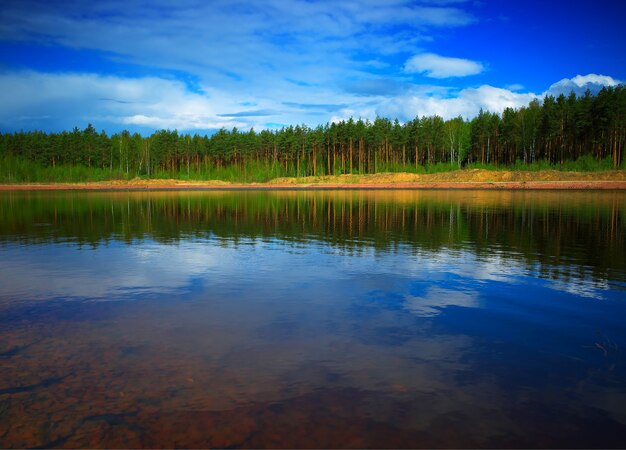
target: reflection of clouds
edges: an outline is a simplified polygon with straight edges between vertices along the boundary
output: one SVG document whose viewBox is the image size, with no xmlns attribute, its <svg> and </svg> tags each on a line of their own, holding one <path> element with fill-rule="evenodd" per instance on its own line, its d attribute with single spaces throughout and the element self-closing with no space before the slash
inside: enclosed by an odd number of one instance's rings
<svg viewBox="0 0 626 450">
<path fill-rule="evenodd" d="M 557 271 L 562 271 L 560 276 L 539 277 L 540 266 L 531 267 L 517 255 L 504 253 L 496 249 L 490 254 L 477 254 L 469 251 L 449 250 L 442 250 L 437 253 L 430 254 L 422 251 L 416 258 L 410 258 L 406 264 L 404 272 L 417 279 L 433 280 L 445 273 L 452 273 L 467 280 L 474 282 L 497 282 L 519 286 L 529 283 L 578 296 L 597 299 L 603 299 L 603 292 L 610 289 L 608 281 L 604 280 L 595 280 L 587 268 L 582 266 L 561 266 L 552 269 L 551 274 Z M 402 269 L 398 266 L 396 270 Z"/>
<path fill-rule="evenodd" d="M 422 317 L 432 317 L 441 313 L 443 308 L 451 306 L 465 307 L 467 308 L 480 306 L 477 297 L 476 293 L 464 292 L 455 290 L 436 287 L 428 290 L 427 295 L 418 297 L 414 296 L 407 297 L 405 303 L 405 308 L 412 313 Z"/>
<path fill-rule="evenodd" d="M 117 243 L 85 249 L 69 245 L 50 244 L 43 246 L 5 246 L 0 249 L 0 297 L 24 300 L 44 300 L 54 298 L 78 298 L 97 299 L 126 298 L 133 295 L 148 294 L 154 295 L 184 293 L 195 279 L 199 279 L 207 291 L 218 286 L 227 290 L 243 290 L 255 285 L 256 294 L 270 295 L 273 290 L 287 291 L 306 287 L 320 279 L 337 280 L 343 275 L 332 266 L 344 264 L 345 259 L 329 252 L 324 252 L 325 247 L 298 245 L 280 240 L 265 242 L 242 240 L 238 242 L 210 240 L 188 240 L 175 244 L 164 244 L 147 241 L 128 245 Z M 345 270 L 352 270 L 348 262 Z M 348 258 L 354 262 L 360 258 Z"/>
<path fill-rule="evenodd" d="M 585 266 L 567 265 L 562 265 L 548 268 L 537 265 L 531 273 L 532 276 L 545 280 L 546 287 L 557 291 L 588 298 L 601 300 L 605 297 L 605 293 L 611 290 L 610 283 L 607 279 L 601 279 L 592 275 L 590 268 Z"/>
<path fill-rule="evenodd" d="M 494 252 L 488 256 L 483 256 L 477 257 L 474 253 L 465 252 L 466 260 L 459 270 L 459 275 L 469 278 L 486 281 L 494 281 L 510 283 L 514 281 L 513 277 L 525 274 L 526 270 L 524 264 L 520 261 L 511 257 L 504 257 L 500 252 Z"/>
<path fill-rule="evenodd" d="M 214 246 L 205 246 L 191 242 L 179 246 L 145 243 L 131 246 L 115 244 L 92 250 L 80 250 L 73 246 L 51 245 L 43 247 L 31 246 L 26 253 L 18 247 L 6 247 L 2 249 L 3 256 L 0 260 L 0 296 L 17 297 L 22 299 L 37 300 L 53 298 L 71 298 L 75 297 L 101 299 L 127 294 L 172 292 L 188 284 L 190 278 L 204 273 L 219 264 L 225 267 L 230 264 L 229 250 Z"/>
<path fill-rule="evenodd" d="M 317 243 L 296 243 L 274 239 L 267 241 L 243 240 L 239 242 L 197 239 L 180 241 L 176 244 L 163 244 L 147 241 L 128 245 L 115 242 L 90 250 L 59 244 L 23 247 L 6 245 L 0 249 L 0 296 L 26 299 L 69 298 L 75 297 L 101 299 L 148 293 L 153 294 L 173 293 L 190 288 L 192 281 L 198 278 L 204 285 L 226 287 L 256 285 L 259 291 L 299 289 L 299 295 L 321 279 L 331 282 L 348 278 L 368 291 L 377 290 L 396 293 L 406 279 L 424 283 L 426 294 L 414 293 L 407 297 L 405 308 L 422 317 L 433 317 L 447 306 L 478 307 L 477 296 L 490 290 L 485 284 L 491 282 L 504 283 L 515 288 L 527 283 L 587 298 L 603 298 L 603 292 L 610 289 L 608 283 L 596 283 L 581 267 L 576 274 L 573 267 L 566 267 L 567 280 L 539 278 L 536 270 L 520 260 L 496 250 L 488 255 L 455 249 L 444 249 L 436 252 L 418 251 L 402 246 L 393 252 L 382 252 L 368 247 L 352 252 Z"/>
<path fill-rule="evenodd" d="M 524 263 L 497 251 L 487 255 L 460 250 L 418 251 L 402 245 L 392 252 L 368 248 L 352 253 L 331 244 L 291 242 L 278 239 L 252 240 L 244 238 L 237 241 L 210 239 L 182 240 L 174 244 L 160 244 L 148 240 L 127 245 L 114 243 L 87 250 L 65 245 L 0 246 L 0 298 L 46 299 L 55 297 L 124 298 L 144 292 L 174 299 L 177 293 L 189 294 L 184 301 L 124 302 L 97 305 L 117 311 L 116 320 L 101 324 L 79 317 L 69 324 L 47 323 L 51 332 L 72 344 L 63 348 L 55 339 L 54 351 L 78 356 L 54 359 L 73 371 L 92 369 L 93 385 L 108 385 L 112 372 L 126 374 L 117 380 L 119 390 L 135 396 L 135 405 L 147 398 L 160 398 L 162 410 L 224 410 L 252 402 L 274 402 L 313 392 L 345 388 L 355 393 L 355 410 L 364 417 L 401 427 L 431 430 L 434 422 L 448 419 L 473 424 L 495 414 L 514 432 L 518 426 L 510 410 L 511 386 L 520 397 L 534 392 L 511 385 L 506 358 L 502 368 L 492 362 L 496 340 L 522 345 L 520 357 L 534 357 L 535 347 L 524 350 L 527 340 L 548 339 L 555 329 L 568 331 L 573 312 L 558 316 L 562 309 L 541 309 L 540 296 L 560 287 L 557 282 L 537 278 Z M 617 403 L 602 406 L 611 400 L 598 385 L 598 399 L 584 401 L 615 415 L 622 411 Z M 138 350 L 127 358 L 111 352 L 101 361 L 96 350 L 137 346 Z M 472 328 L 464 328 L 458 320 L 464 313 L 453 308 L 494 308 L 486 314 L 479 310 L 471 311 Z M 493 327 L 493 317 L 513 318 L 521 335 L 508 333 L 514 327 Z M 539 323 L 547 333 L 545 338 L 537 333 L 535 318 L 551 320 Z M 480 435 L 481 427 L 473 427 L 467 434 Z M 597 385 L 592 378 L 588 392 Z"/>
<path fill-rule="evenodd" d="M 463 278 L 485 281 L 513 282 L 515 276 L 520 276 L 526 274 L 526 268 L 523 262 L 511 257 L 506 257 L 496 250 L 489 255 L 478 255 L 472 251 L 442 249 L 432 256 L 425 252 L 412 262 L 411 269 L 418 274 L 426 269 L 427 272 L 451 272 Z"/>
<path fill-rule="evenodd" d="M 580 278 L 582 279 L 575 279 L 570 281 L 552 280 L 547 286 L 553 289 L 578 296 L 601 300 L 604 298 L 602 291 L 610 290 L 607 281 L 599 282 L 595 282 L 590 279 Z"/>
</svg>

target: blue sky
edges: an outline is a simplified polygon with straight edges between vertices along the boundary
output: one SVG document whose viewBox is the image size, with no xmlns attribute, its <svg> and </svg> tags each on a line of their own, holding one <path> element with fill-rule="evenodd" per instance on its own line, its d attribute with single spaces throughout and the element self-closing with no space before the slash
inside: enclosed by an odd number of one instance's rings
<svg viewBox="0 0 626 450">
<path fill-rule="evenodd" d="M 0 131 L 39 129 L 52 132 L 90 124 L 111 133 L 125 128 L 142 132 L 163 128 L 202 133 L 225 127 L 263 129 L 304 122 L 310 126 L 350 117 L 372 119 L 379 115 L 406 121 L 418 115 L 431 115 L 472 117 L 482 108 L 500 112 L 506 106 L 518 107 L 549 93 L 592 90 L 626 81 L 626 7 L 622 1 L 473 1 L 469 0 L 375 1 L 250 0 L 108 1 L 104 2 L 4 0 L 0 6 Z"/>
</svg>

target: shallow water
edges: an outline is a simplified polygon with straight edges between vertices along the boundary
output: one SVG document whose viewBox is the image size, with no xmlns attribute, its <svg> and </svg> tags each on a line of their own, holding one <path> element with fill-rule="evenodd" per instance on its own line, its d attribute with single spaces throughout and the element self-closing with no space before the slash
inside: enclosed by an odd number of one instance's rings
<svg viewBox="0 0 626 450">
<path fill-rule="evenodd" d="M 626 437 L 626 192 L 392 191 L 268 192 L 0 193 L 0 447 L 623 447 Z"/>
</svg>

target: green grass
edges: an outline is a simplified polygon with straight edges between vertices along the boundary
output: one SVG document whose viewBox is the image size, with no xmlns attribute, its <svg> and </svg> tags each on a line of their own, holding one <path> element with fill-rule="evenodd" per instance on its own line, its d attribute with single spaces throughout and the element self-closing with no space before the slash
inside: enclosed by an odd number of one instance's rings
<svg viewBox="0 0 626 450">
<path fill-rule="evenodd" d="M 9 156 L 2 156 L 0 160 L 0 183 L 26 183 L 30 182 L 49 183 L 68 183 L 130 179 L 136 177 L 134 173 L 127 174 L 123 171 L 98 168 L 90 168 L 80 165 L 62 165 L 44 167 L 34 162 Z M 281 177 L 296 177 L 295 167 L 290 167 L 287 172 L 282 165 L 250 161 L 244 165 L 219 167 L 211 166 L 197 170 L 190 168 L 189 173 L 184 166 L 181 171 L 154 171 L 150 178 L 157 179 L 171 179 L 205 181 L 212 180 L 245 183 L 260 183 Z M 467 165 L 466 169 L 529 171 L 552 170 L 581 172 L 604 171 L 612 169 L 612 162 L 610 158 L 598 160 L 589 155 L 582 157 L 575 161 L 566 161 L 562 164 L 551 164 L 545 161 L 538 161 L 528 165 L 518 161 L 511 166 L 475 163 Z M 425 174 L 448 172 L 458 170 L 458 165 L 444 162 L 434 164 L 415 166 L 411 164 L 404 165 L 391 163 L 387 164 L 381 163 L 377 166 L 379 173 L 388 172 L 394 173 L 403 172 Z M 310 171 L 302 165 L 300 176 L 311 175 Z M 621 169 L 626 169 L 626 161 L 622 164 Z M 325 175 L 322 167 L 318 175 Z M 355 167 L 353 174 L 360 174 Z M 149 178 L 142 174 L 141 178 Z"/>
<path fill-rule="evenodd" d="M 484 164 L 476 163 L 468 165 L 467 168 L 472 168 L 490 170 L 528 171 L 555 170 L 561 171 L 584 172 L 588 172 L 605 171 L 613 169 L 613 163 L 610 157 L 600 160 L 595 159 L 590 155 L 585 155 L 574 161 L 568 160 L 561 165 L 560 163 L 550 163 L 544 160 L 540 160 L 529 164 L 526 164 L 519 160 L 511 166 L 498 166 L 491 164 Z M 622 164 L 621 169 L 626 168 L 626 164 Z"/>
<path fill-rule="evenodd" d="M 295 171 L 285 172 L 284 168 L 276 164 L 266 164 L 254 161 L 249 161 L 243 166 L 237 166 L 231 165 L 223 167 L 210 166 L 206 169 L 196 170 L 191 167 L 188 173 L 185 167 L 179 171 L 155 171 L 150 178 L 159 179 L 172 179 L 202 181 L 215 180 L 219 180 L 231 182 L 256 183 L 266 182 L 274 178 L 290 176 L 296 176 Z"/>
<path fill-rule="evenodd" d="M 126 179 L 125 174 L 118 171 L 98 168 L 90 168 L 80 165 L 61 165 L 44 167 L 36 163 L 24 159 L 5 156 L 0 158 L 0 182 L 5 183 L 21 183 L 32 182 L 55 183 L 53 182 L 64 183 L 82 182 L 93 181 L 102 181 L 118 179 Z"/>
</svg>

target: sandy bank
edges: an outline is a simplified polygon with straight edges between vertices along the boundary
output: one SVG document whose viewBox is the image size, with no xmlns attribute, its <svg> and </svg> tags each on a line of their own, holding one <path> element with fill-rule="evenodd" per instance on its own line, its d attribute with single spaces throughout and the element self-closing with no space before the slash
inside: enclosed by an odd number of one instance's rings
<svg viewBox="0 0 626 450">
<path fill-rule="evenodd" d="M 571 172 L 549 171 L 530 172 L 524 171 L 493 171 L 474 169 L 432 174 L 389 173 L 365 175 L 348 175 L 293 178 L 280 178 L 264 183 L 230 183 L 217 180 L 209 181 L 190 181 L 153 179 L 149 180 L 135 179 L 127 181 L 116 180 L 101 182 L 75 183 L 42 183 L 0 184 L 0 190 L 164 190 L 187 189 L 228 190 L 251 189 L 249 190 L 282 189 L 296 190 L 325 189 L 564 189 L 589 190 L 626 189 L 626 171 L 621 170 L 601 172 Z"/>
</svg>

